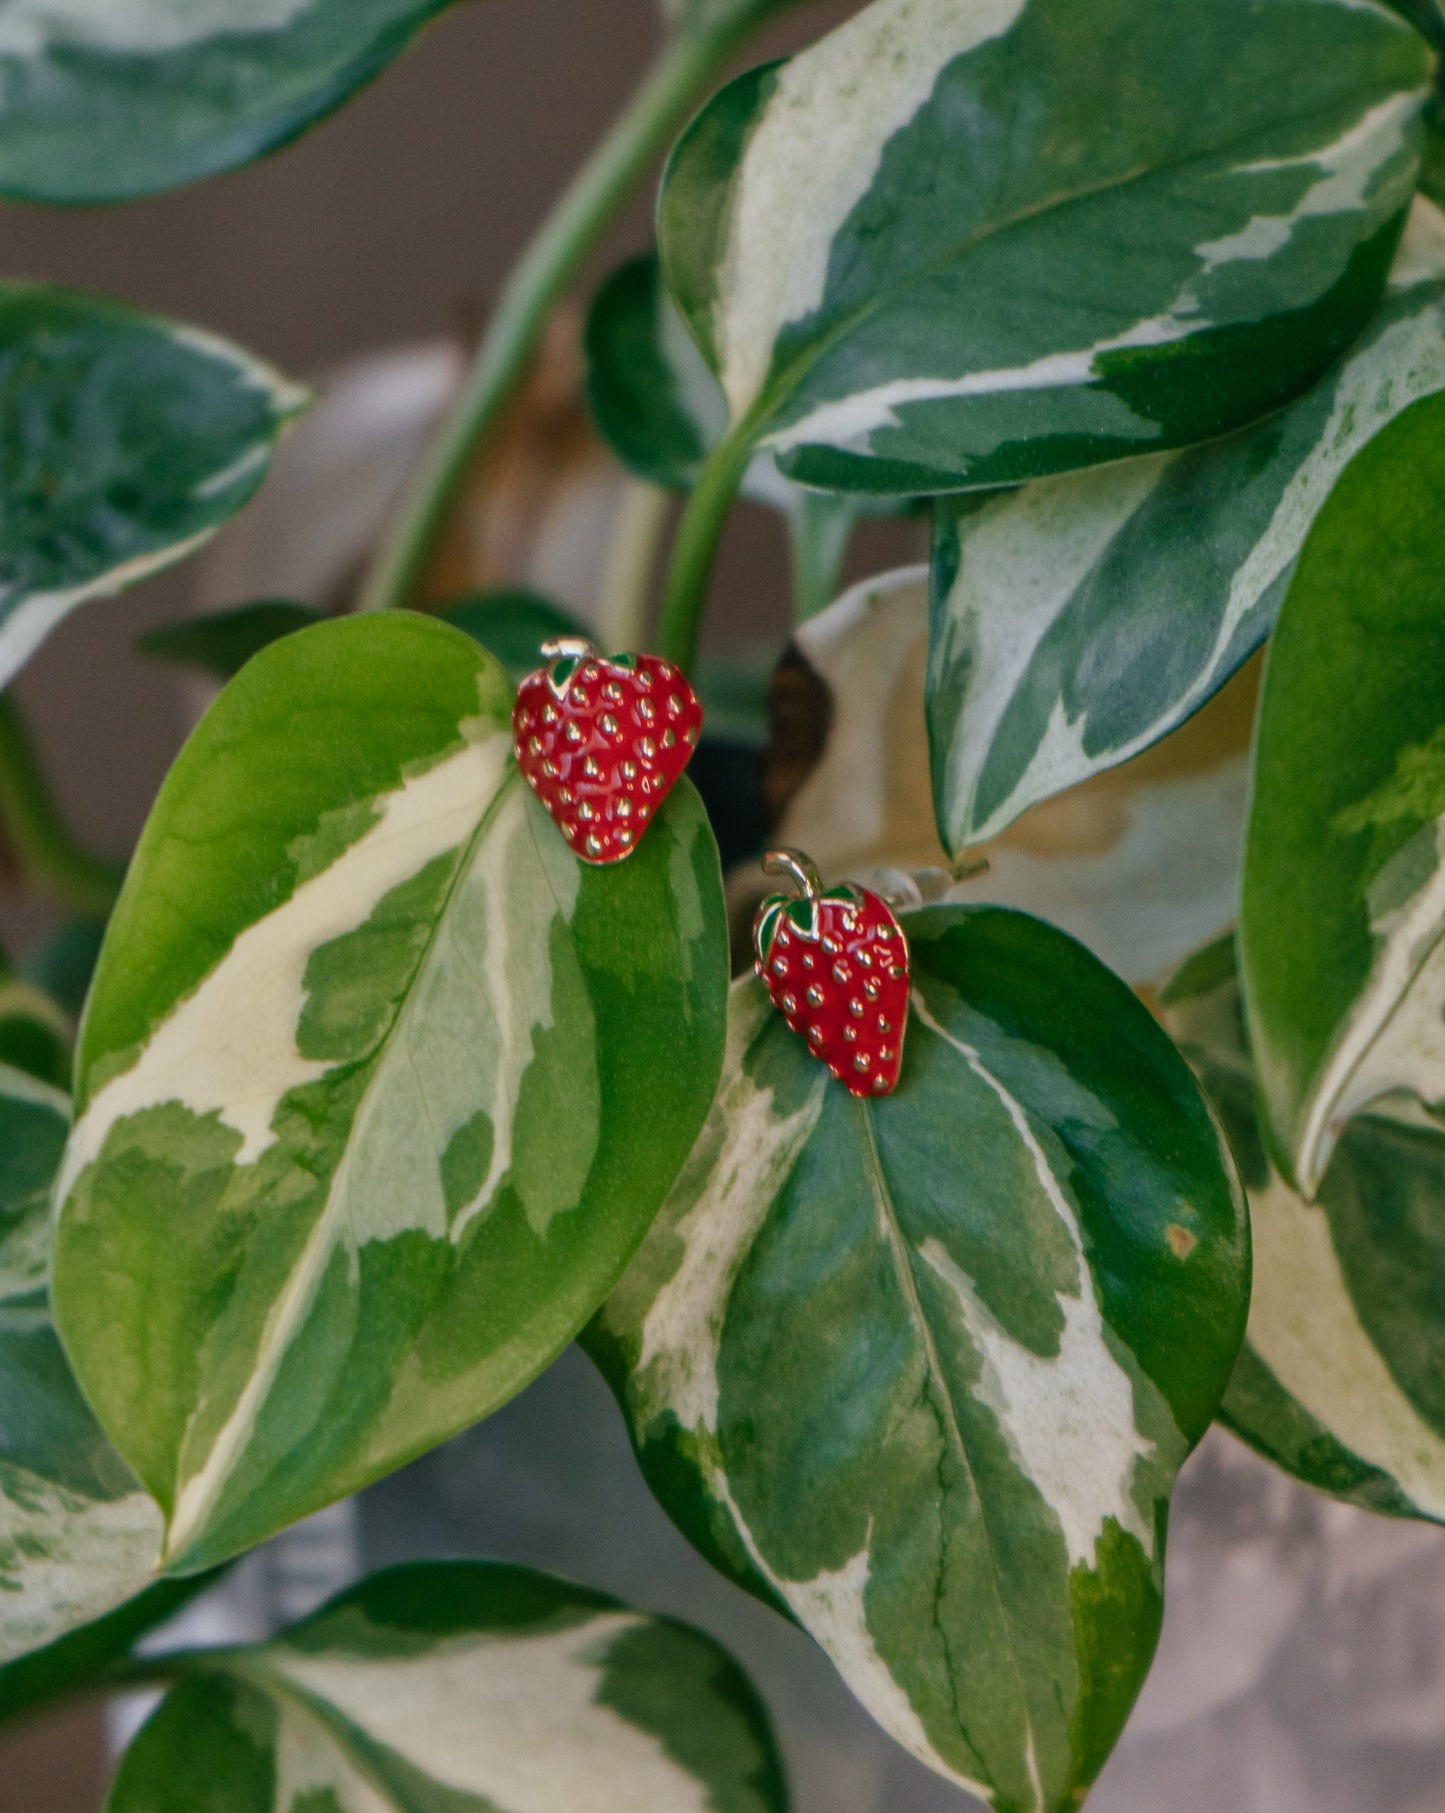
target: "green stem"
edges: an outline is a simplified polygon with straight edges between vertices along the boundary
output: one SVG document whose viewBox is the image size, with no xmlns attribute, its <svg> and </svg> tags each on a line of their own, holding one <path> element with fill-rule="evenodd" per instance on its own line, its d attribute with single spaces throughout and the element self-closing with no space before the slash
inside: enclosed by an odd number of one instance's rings
<svg viewBox="0 0 1445 1813">
<path fill-rule="evenodd" d="M 679 34 L 665 47 L 622 114 L 554 208 L 509 281 L 490 324 L 468 382 L 415 481 L 362 591 L 360 609 L 405 608 L 422 578 L 442 528 L 481 442 L 502 416 L 534 354 L 547 319 L 643 173 L 663 149 L 747 31 L 735 21 L 722 28 Z"/>
<path fill-rule="evenodd" d="M 752 413 L 736 424 L 708 457 L 682 517 L 675 540 L 659 624 L 658 652 L 688 673 L 695 664 L 700 622 L 715 553 L 724 527 L 753 454 L 754 423 Z"/>
<path fill-rule="evenodd" d="M 117 897 L 124 874 L 124 865 L 82 849 L 66 824 L 43 773 L 28 732 L 11 696 L 0 696 L 0 835 L 9 843 L 18 862 L 21 882 L 58 899 L 79 913 L 107 916 Z"/>
</svg>

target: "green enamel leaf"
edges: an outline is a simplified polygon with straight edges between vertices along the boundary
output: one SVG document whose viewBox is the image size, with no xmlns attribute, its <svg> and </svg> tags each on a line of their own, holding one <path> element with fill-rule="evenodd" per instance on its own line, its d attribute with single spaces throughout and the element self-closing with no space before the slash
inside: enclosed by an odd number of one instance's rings
<svg viewBox="0 0 1445 1813">
<path fill-rule="evenodd" d="M 263 600 L 206 616 L 179 620 L 156 628 L 139 638 L 137 647 L 148 656 L 190 668 L 221 681 L 231 679 L 252 656 L 278 639 L 323 620 L 323 613 L 311 606 L 284 600 Z"/>
<path fill-rule="evenodd" d="M 1377 436 L 1347 468 L 1311 531 L 1280 613 L 1261 700 L 1241 911 L 1242 969 L 1254 1051 L 1273 1151 L 1284 1175 L 1310 1198 L 1316 1193 L 1340 1132 L 1353 1114 L 1400 1091 L 1431 1107 L 1445 1098 L 1445 616 L 1440 548 L 1445 512 L 1445 394 L 1418 401 Z"/>
<path fill-rule="evenodd" d="M 995 835 L 1031 805 L 1135 756 L 1199 709 L 1268 635 L 1311 523 L 1343 467 L 1382 427 L 1421 396 L 1445 389 L 1445 219 L 1431 203 L 1416 202 L 1384 304 L 1351 354 L 1292 407 L 1235 436 L 1197 449 L 1040 482 L 994 500 L 946 500 L 938 505 L 928 715 L 939 836 L 953 853 Z"/>
<path fill-rule="evenodd" d="M 244 165 L 291 139 L 382 71 L 425 22 L 446 9 L 452 0 L 246 0 L 138 0 L 7 0 L 0 12 L 0 78 L 6 99 L 0 118 L 0 195 L 41 202 L 102 202 L 153 193 Z"/>
<path fill-rule="evenodd" d="M 734 425 L 796 479 L 830 488 L 917 494 L 1003 484 L 1201 441 L 1257 419 L 1305 390 L 1361 330 L 1378 300 L 1419 168 L 1433 59 L 1417 33 L 1378 6 L 1348 0 L 1218 0 L 1204 8 L 1182 0 L 878 0 L 793 61 L 746 74 L 710 102 L 676 149 L 661 196 L 660 233 L 668 285 L 725 391 Z"/>
<path fill-rule="evenodd" d="M 1167 1021 L 1218 1107 L 1245 1179 L 1251 1207 L 1254 1272 L 1247 1340 L 1221 1412 L 1229 1426 L 1303 1482 L 1370 1510 L 1445 1522 L 1445 1331 L 1439 1312 L 1445 1285 L 1445 1126 L 1372 1114 L 1358 1117 L 1342 1134 L 1315 1204 L 1307 1204 L 1272 1169 L 1260 1137 L 1232 940 L 1227 938 L 1184 968 L 1163 993 Z"/>
<path fill-rule="evenodd" d="M 70 1123 L 68 1098 L 17 1070 L 0 1065 L 0 1663 L 42 1647 L 138 1593 L 152 1575 L 162 1535 L 162 1515 L 115 1454 L 81 1396 L 52 1325 L 47 1299 L 49 1257 L 48 1201 Z"/>
<path fill-rule="evenodd" d="M 1220 1135 L 1182 1060 L 1131 992 L 1079 946 L 1040 922 L 1004 909 L 945 907 L 905 914 L 915 985 L 901 1081 L 893 1097 L 862 1103 L 833 1081 L 750 980 L 736 986 L 719 1102 L 669 1202 L 586 1338 L 621 1398 L 649 1482 L 680 1527 L 731 1576 L 788 1612 L 821 1643 L 867 1709 L 926 1765 L 1013 1813 L 1073 1809 L 1112 1746 L 1149 1664 L 1160 1624 L 1164 1527 L 1175 1473 L 1216 1412 L 1242 1337 L 1249 1276 L 1244 1208 Z"/>
<path fill-rule="evenodd" d="M 57 1192 L 56 1313 L 71 1359 L 113 1440 L 168 1513 L 167 1566 L 189 1572 L 238 1551 L 404 1461 L 496 1408 L 551 1360 L 613 1284 L 674 1179 L 710 1103 L 723 1041 L 726 941 L 717 854 L 695 793 L 680 784 L 629 861 L 600 870 L 578 863 L 515 770 L 510 687 L 496 662 L 455 628 L 400 613 L 331 621 L 276 642 L 244 667 L 197 729 L 163 786 L 109 929 L 81 1031 L 76 1125 Z"/>
<path fill-rule="evenodd" d="M 638 1613 L 604 1596 L 530 1571 L 492 1563 L 422 1563 L 376 1574 L 267 1645 L 210 1657 L 163 1702 L 124 1759 L 107 1813 L 194 1813 L 203 1798 L 208 1813 L 618 1813 L 786 1813 L 787 1790 L 766 1714 L 741 1669 L 710 1639 L 687 1627 Z"/>
<path fill-rule="evenodd" d="M 40 285 L 0 284 L 0 381 L 7 404 L 0 421 L 0 686 L 8 682 L 60 620 L 88 600 L 110 596 L 193 552 L 249 500 L 263 480 L 280 430 L 306 404 L 306 394 L 236 347 L 190 328 L 145 316 L 94 296 Z M 0 43 L 11 14 L 0 9 Z"/>
</svg>

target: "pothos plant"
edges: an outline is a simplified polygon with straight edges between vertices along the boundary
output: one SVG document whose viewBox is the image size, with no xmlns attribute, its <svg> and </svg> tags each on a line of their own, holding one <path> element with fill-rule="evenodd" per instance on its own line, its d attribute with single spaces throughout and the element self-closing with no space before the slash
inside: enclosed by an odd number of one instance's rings
<svg viewBox="0 0 1445 1813">
<path fill-rule="evenodd" d="M 171 645 L 233 675 L 168 774 L 121 886 L 58 822 L 13 704 L 0 714 L 0 812 L 20 871 L 80 916 L 0 999 L 0 1711 L 148 1679 L 169 1689 L 118 1771 L 113 1813 L 218 1809 L 780 1813 L 787 1792 L 764 1710 L 710 1638 L 505 1562 L 416 1565 L 375 1576 L 259 1647 L 134 1656 L 133 1645 L 216 1567 L 496 1410 L 578 1337 L 614 1387 L 657 1499 L 716 1568 L 814 1636 L 872 1716 L 928 1767 L 1008 1813 L 1079 1806 L 1129 1715 L 1160 1631 L 1168 1502 L 1180 1466 L 1216 1417 L 1299 1480 L 1386 1514 L 1445 1521 L 1445 223 L 1420 188 L 1438 168 L 1435 0 L 872 0 L 792 59 L 724 79 L 780 0 L 671 0 L 661 57 L 511 278 L 460 398 L 345 614 L 268 603 L 185 628 Z M 206 333 L 38 283 L 1 286 L 0 672 L 7 682 L 65 614 L 187 555 L 249 501 L 305 392 Z M 19 1 L 0 10 L 0 192 L 40 203 L 119 201 L 230 169 L 279 147 L 377 73 L 445 0 Z M 669 142 L 654 250 L 602 284 L 585 331 L 592 415 L 624 465 L 683 494 L 659 615 L 608 663 L 545 601 L 412 608 L 446 516 L 602 232 Z M 740 494 L 777 506 L 793 539 L 799 626 L 787 660 L 827 705 L 811 772 L 772 805 L 801 893 L 763 908 L 758 967 L 729 985 L 729 912 L 709 812 L 688 779 L 699 628 L 717 541 Z M 1041 896 L 1018 834 L 1062 796 L 1124 812 L 1153 861 L 1059 859 L 1042 894 L 1115 965 L 1009 900 Z M 861 516 L 932 513 L 931 567 L 882 575 L 829 604 Z M 1188 869 L 1204 822 L 1224 880 Z M 1227 761 L 1190 755 L 1233 712 Z M 746 919 L 759 892 L 740 871 L 727 897 Z"/>
</svg>

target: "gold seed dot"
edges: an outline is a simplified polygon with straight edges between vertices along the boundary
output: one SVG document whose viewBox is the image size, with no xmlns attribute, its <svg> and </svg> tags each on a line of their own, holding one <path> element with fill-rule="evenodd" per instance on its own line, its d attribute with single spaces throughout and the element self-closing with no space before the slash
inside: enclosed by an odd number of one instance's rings
<svg viewBox="0 0 1445 1813">
<path fill-rule="evenodd" d="M 824 992 L 818 985 L 814 984 L 807 991 L 807 1001 L 816 1008 L 823 1006 L 826 998 Z"/>
<path fill-rule="evenodd" d="M 873 1080 L 873 1088 L 875 1092 L 882 1093 L 886 1092 L 888 1088 L 888 1079 L 882 1074 L 876 1074 Z"/>
<path fill-rule="evenodd" d="M 603 847 L 601 839 L 594 833 L 588 836 L 586 840 L 586 848 L 589 854 L 596 856 L 601 853 Z"/>
<path fill-rule="evenodd" d="M 852 972 L 846 962 L 840 960 L 833 965 L 832 974 L 835 981 L 844 987 L 850 981 Z"/>
<path fill-rule="evenodd" d="M 580 744 L 583 739 L 583 733 L 579 724 L 574 720 L 569 720 L 565 728 L 564 734 L 567 741 L 573 744 Z"/>
<path fill-rule="evenodd" d="M 604 713 L 599 720 L 599 727 L 603 734 L 609 737 L 615 737 L 619 730 L 618 721 L 612 713 Z"/>
<path fill-rule="evenodd" d="M 846 1042 L 852 1043 L 856 1041 L 858 1035 L 856 1027 L 850 1024 L 845 1024 L 843 1031 L 843 1036 Z"/>
<path fill-rule="evenodd" d="M 785 1014 L 791 1015 L 797 1011 L 797 999 L 791 994 L 784 994 L 781 998 L 781 1005 Z"/>
<path fill-rule="evenodd" d="M 625 819 L 630 817 L 632 812 L 632 801 L 624 795 L 617 798 L 615 805 L 615 815 L 620 818 Z"/>
<path fill-rule="evenodd" d="M 572 694 L 572 700 L 576 706 L 586 708 L 590 703 L 590 697 L 582 687 L 573 685 Z"/>
<path fill-rule="evenodd" d="M 621 773 L 623 778 L 630 782 L 636 779 L 638 770 L 635 763 L 629 760 L 623 762 L 621 766 Z"/>
<path fill-rule="evenodd" d="M 854 1069 L 861 1073 L 868 1072 L 871 1060 L 866 1052 L 860 1052 L 854 1058 Z"/>
<path fill-rule="evenodd" d="M 579 806 L 578 815 L 583 822 L 591 822 L 595 816 L 595 810 L 591 801 L 584 799 Z"/>
<path fill-rule="evenodd" d="M 864 993 L 869 1001 L 877 1001 L 881 991 L 879 981 L 875 978 L 868 978 L 864 984 Z"/>
<path fill-rule="evenodd" d="M 782 956 L 774 959 L 772 966 L 774 973 L 780 976 L 785 976 L 788 972 L 789 966 L 786 960 Z"/>
<path fill-rule="evenodd" d="M 654 705 L 650 698 L 644 697 L 639 700 L 637 709 L 640 717 L 646 723 L 653 723 L 656 714 Z"/>
<path fill-rule="evenodd" d="M 657 752 L 656 745 L 652 738 L 644 736 L 639 742 L 639 752 L 645 764 L 649 764 L 655 760 Z"/>
<path fill-rule="evenodd" d="M 615 682 L 609 682 L 602 688 L 602 697 L 613 704 L 621 702 L 623 695 L 620 686 Z"/>
<path fill-rule="evenodd" d="M 626 848 L 633 843 L 633 833 L 630 828 L 623 827 L 617 833 L 617 841 Z"/>
<path fill-rule="evenodd" d="M 662 747 L 665 749 L 670 749 L 676 745 L 676 732 L 670 727 L 664 731 L 662 738 Z"/>
<path fill-rule="evenodd" d="M 549 702 L 543 709 L 543 722 L 548 725 L 554 725 L 558 720 L 559 714 L 557 708 Z"/>
<path fill-rule="evenodd" d="M 849 1001 L 849 1012 L 852 1017 L 857 1018 L 862 1018 L 865 1013 L 864 1003 L 858 999 L 854 999 Z"/>
</svg>

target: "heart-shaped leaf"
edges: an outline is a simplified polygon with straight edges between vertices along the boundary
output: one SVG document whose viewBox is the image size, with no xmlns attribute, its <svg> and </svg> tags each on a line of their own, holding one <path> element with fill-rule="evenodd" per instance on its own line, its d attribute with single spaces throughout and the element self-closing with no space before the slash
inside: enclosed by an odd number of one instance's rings
<svg viewBox="0 0 1445 1813">
<path fill-rule="evenodd" d="M 81 1396 L 51 1323 L 47 1297 L 49 1262 L 48 1198 L 70 1125 L 69 1102 L 62 1094 L 9 1067 L 0 1066 L 0 1662 L 39 1648 L 141 1591 L 153 1574 L 164 1524 L 159 1509 L 119 1460 Z"/>
<path fill-rule="evenodd" d="M 631 859 L 615 871 L 592 871 L 573 857 L 515 770 L 509 685 L 495 661 L 457 630 L 417 615 L 334 620 L 281 640 L 251 660 L 208 713 L 165 781 L 113 918 L 89 1002 L 78 1055 L 78 1118 L 58 1189 L 56 1315 L 78 1374 L 114 1441 L 168 1512 L 167 1565 L 184 1572 L 221 1559 L 397 1465 L 497 1407 L 560 1352 L 621 1271 L 684 1160 L 713 1094 L 723 1039 L 726 943 L 717 854 L 695 794 L 682 782 Z"/>
<path fill-rule="evenodd" d="M 243 165 L 288 141 L 382 71 L 426 21 L 445 10 L 453 0 L 247 0 L 184 0 L 9 0 L 0 11 L 0 80 L 7 100 L 0 118 L 0 194 L 27 200 L 60 203 L 111 201 L 160 191 Z"/>
<path fill-rule="evenodd" d="M 680 1527 L 731 1576 L 788 1611 L 818 1639 L 869 1711 L 925 1764 L 1007 1809 L 1073 1809 L 1115 1740 L 1151 1658 L 1160 1623 L 1164 1526 L 1175 1472 L 1214 1416 L 1242 1337 L 1249 1275 L 1244 1205 L 1219 1133 L 1182 1059 L 1130 991 L 1069 938 L 1016 912 L 947 906 L 906 914 L 915 992 L 900 1084 L 890 1098 L 855 1099 L 810 1056 L 751 978 L 734 989 L 727 1061 L 715 1111 L 666 1208 L 586 1338 L 621 1398 L 648 1480 Z"/>
<path fill-rule="evenodd" d="M 1445 220 L 1431 203 L 1417 200 L 1383 307 L 1350 355 L 1288 410 L 1232 438 L 1190 451 L 1049 480 L 977 507 L 976 498 L 938 504 L 929 700 L 934 788 L 941 837 L 952 852 L 995 835 L 1032 804 L 1128 759 L 1174 729 L 1216 691 L 1270 632 L 1310 523 L 1345 465 L 1386 423 L 1422 396 L 1445 388 Z"/>
<path fill-rule="evenodd" d="M 1419 169 L 1432 57 L 1417 33 L 1381 8 L 1354 0 L 1166 0 L 879 0 L 791 62 L 754 71 L 722 90 L 684 136 L 668 169 L 658 218 L 667 282 L 727 396 L 734 432 L 772 453 L 789 476 L 828 488 L 923 493 L 1007 483 L 1199 441 L 1254 421 L 1306 389 L 1359 332 L 1377 302 Z"/>
<path fill-rule="evenodd" d="M 604 1596 L 527 1570 L 491 1563 L 417 1563 L 374 1575 L 283 1635 L 263 1645 L 202 1658 L 160 1706 L 124 1759 L 107 1813 L 280 1813 L 575 1813 L 786 1813 L 787 1790 L 766 1714 L 742 1671 L 713 1641 L 688 1627 L 643 1615 Z"/>
<path fill-rule="evenodd" d="M 60 620 L 81 603 L 116 593 L 193 552 L 251 498 L 264 477 L 281 428 L 306 404 L 306 394 L 260 362 L 219 339 L 77 292 L 30 284 L 0 284 L 0 379 L 8 404 L 0 428 L 0 686 L 8 682 Z M 9 15 L 0 10 L 0 43 Z"/>
<path fill-rule="evenodd" d="M 1246 1343 L 1221 1411 L 1228 1425 L 1288 1472 L 1310 1485 L 1375 1511 L 1445 1522 L 1445 1326 L 1439 1311 L 1445 1287 L 1445 1126 L 1372 1114 L 1358 1117 L 1343 1133 L 1314 1205 L 1306 1204 L 1272 1169 L 1260 1138 L 1232 939 L 1227 938 L 1186 964 L 1162 992 L 1166 1023 L 1185 1051 L 1221 1115 L 1249 1191 L 1254 1256 L 1253 1287 Z"/>
<path fill-rule="evenodd" d="M 1445 614 L 1441 554 L 1445 507 L 1445 400 L 1445 393 L 1418 401 L 1381 432 L 1348 466 L 1309 534 L 1275 630 L 1261 702 L 1241 910 L 1242 969 L 1254 1053 L 1273 1152 L 1284 1176 L 1310 1198 L 1317 1192 L 1338 1135 L 1354 1113 L 1401 1091 L 1430 1107 L 1445 1102 Z"/>
</svg>

